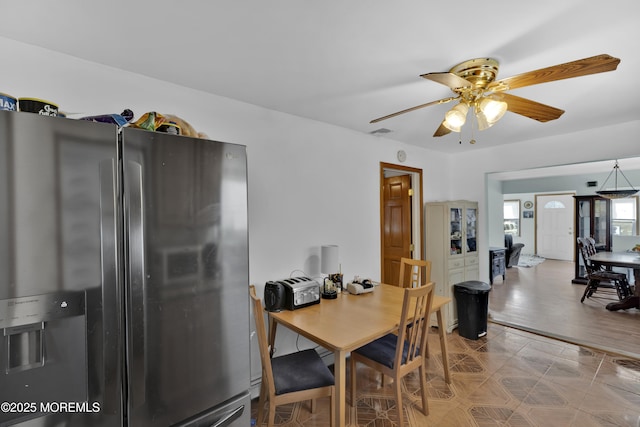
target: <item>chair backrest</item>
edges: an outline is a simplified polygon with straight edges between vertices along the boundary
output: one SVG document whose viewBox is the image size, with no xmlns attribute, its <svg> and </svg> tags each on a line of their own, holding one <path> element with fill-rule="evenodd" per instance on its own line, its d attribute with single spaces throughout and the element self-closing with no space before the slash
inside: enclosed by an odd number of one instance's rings
<svg viewBox="0 0 640 427">
<path fill-rule="evenodd" d="M 597 251 L 595 241 L 592 237 L 578 237 L 577 242 L 587 274 L 593 273 L 594 269 L 590 261 L 591 256 L 595 255 Z"/>
<path fill-rule="evenodd" d="M 505 234 L 505 246 L 508 251 L 510 251 L 513 245 L 513 236 L 510 234 Z"/>
<path fill-rule="evenodd" d="M 408 288 L 420 287 L 425 282 L 430 282 L 431 278 L 431 262 L 426 260 L 419 260 L 402 257 L 400 264 L 400 268 L 399 287 Z M 406 270 L 407 266 L 411 270 Z"/>
<path fill-rule="evenodd" d="M 435 285 L 432 281 L 420 287 L 405 289 L 395 358 L 394 365 L 400 369 L 404 366 L 409 365 L 416 365 L 423 362 L 421 361 L 426 348 L 428 334 L 430 327 L 430 314 L 432 305 Z"/>
<path fill-rule="evenodd" d="M 250 284 L 250 294 L 253 304 L 253 310 L 256 327 L 256 332 L 258 339 L 259 350 L 262 364 L 263 381 L 266 379 L 269 389 L 270 396 L 275 394 L 275 385 L 271 363 L 271 359 L 264 318 L 264 312 L 261 301 L 256 294 L 255 286 Z"/>
</svg>

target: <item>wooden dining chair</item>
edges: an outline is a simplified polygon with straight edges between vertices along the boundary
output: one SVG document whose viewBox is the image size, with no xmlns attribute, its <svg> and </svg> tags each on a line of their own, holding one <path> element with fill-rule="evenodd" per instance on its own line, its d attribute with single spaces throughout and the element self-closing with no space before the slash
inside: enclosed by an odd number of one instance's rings
<svg viewBox="0 0 640 427">
<path fill-rule="evenodd" d="M 431 282 L 431 261 L 406 258 L 402 257 L 400 265 L 399 282 L 399 287 L 406 288 L 414 288 L 422 286 L 423 283 Z M 425 347 L 425 358 L 429 357 L 428 347 Z M 384 386 L 384 375 L 381 382 Z M 407 282 L 407 276 L 409 277 Z"/>
<path fill-rule="evenodd" d="M 315 398 L 330 397 L 330 426 L 335 418 L 335 378 L 314 349 L 310 349 L 272 358 L 270 354 L 265 325 L 263 308 L 261 301 L 256 295 L 255 287 L 250 285 L 250 294 L 252 301 L 262 367 L 262 381 L 259 399 L 258 416 L 258 423 L 262 424 L 265 401 L 269 400 L 268 427 L 273 427 L 275 420 L 275 410 L 277 406 L 290 403 L 311 400 L 311 413 L 315 412 Z"/>
<path fill-rule="evenodd" d="M 596 253 L 596 247 L 595 240 L 590 237 L 578 237 L 577 242 L 584 265 L 587 277 L 587 284 L 584 292 L 581 298 L 581 304 L 587 298 L 589 298 L 600 289 L 616 290 L 615 291 L 620 301 L 633 294 L 627 279 L 626 274 L 614 272 L 594 265 L 589 258 Z"/>
<path fill-rule="evenodd" d="M 411 287 L 409 288 L 419 287 L 424 283 L 431 281 L 431 262 L 427 260 L 420 260 L 401 257 L 400 268 L 399 287 Z"/>
<path fill-rule="evenodd" d="M 398 425 L 402 427 L 404 417 L 402 399 L 401 382 L 406 375 L 417 370 L 420 377 L 420 382 L 422 402 L 422 411 L 426 416 L 429 412 L 426 385 L 426 371 L 423 361 L 423 354 L 421 350 L 425 348 L 430 328 L 429 315 L 433 300 L 434 286 L 433 281 L 418 288 L 406 288 L 404 292 L 403 305 L 398 330 L 361 347 L 351 352 L 350 362 L 351 382 L 351 402 L 355 407 L 356 399 L 356 363 L 360 362 L 394 379 L 394 387 L 398 417 Z M 407 328 L 410 323 L 413 327 Z"/>
</svg>

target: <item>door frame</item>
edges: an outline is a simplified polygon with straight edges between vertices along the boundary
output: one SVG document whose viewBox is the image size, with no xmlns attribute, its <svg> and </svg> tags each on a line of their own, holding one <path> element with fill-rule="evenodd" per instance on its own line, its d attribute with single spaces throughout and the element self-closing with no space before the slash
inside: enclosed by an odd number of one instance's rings
<svg viewBox="0 0 640 427">
<path fill-rule="evenodd" d="M 412 242 L 414 243 L 414 249 L 412 256 L 417 259 L 422 259 L 424 255 L 423 210 L 423 169 L 383 162 L 380 162 L 379 172 L 380 174 L 379 182 L 380 188 L 380 251 L 381 279 L 384 278 L 384 261 L 385 257 L 384 232 L 385 223 L 384 206 L 384 185 L 385 173 L 407 174 L 411 176 L 411 187 L 413 190 L 413 195 L 411 201 L 412 216 L 411 225 Z"/>
</svg>

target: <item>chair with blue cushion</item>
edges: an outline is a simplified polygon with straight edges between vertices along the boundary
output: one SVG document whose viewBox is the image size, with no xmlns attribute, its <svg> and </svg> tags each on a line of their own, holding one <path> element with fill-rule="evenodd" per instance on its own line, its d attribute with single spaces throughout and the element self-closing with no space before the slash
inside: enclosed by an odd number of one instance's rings
<svg viewBox="0 0 640 427">
<path fill-rule="evenodd" d="M 398 417 L 398 425 L 402 427 L 404 416 L 402 404 L 401 382 L 405 376 L 417 370 L 420 377 L 422 404 L 422 412 L 428 416 L 428 406 L 426 385 L 426 371 L 423 364 L 424 352 L 420 349 L 425 349 L 430 328 L 429 316 L 433 299 L 434 283 L 430 282 L 420 287 L 414 288 L 405 288 L 402 310 L 397 330 L 351 352 L 350 362 L 351 382 L 351 402 L 355 407 L 356 401 L 356 363 L 360 362 L 394 379 L 394 387 Z"/>
<path fill-rule="evenodd" d="M 310 349 L 272 358 L 270 354 L 261 300 L 257 296 L 253 284 L 250 288 L 250 295 L 253 301 L 253 307 L 262 367 L 262 380 L 259 400 L 258 417 L 258 425 L 262 424 L 265 401 L 269 401 L 268 427 L 272 427 L 275 421 L 275 410 L 277 406 L 290 403 L 311 400 L 311 413 L 315 412 L 315 398 L 330 397 L 330 422 L 333 426 L 335 406 L 335 378 L 329 369 L 324 363 L 315 350 Z"/>
</svg>

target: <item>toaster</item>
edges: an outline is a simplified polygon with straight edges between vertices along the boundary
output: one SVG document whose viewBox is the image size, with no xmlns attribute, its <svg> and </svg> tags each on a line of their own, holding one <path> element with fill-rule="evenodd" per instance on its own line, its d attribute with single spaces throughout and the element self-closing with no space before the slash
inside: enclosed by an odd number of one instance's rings
<svg viewBox="0 0 640 427">
<path fill-rule="evenodd" d="M 279 311 L 282 309 L 294 310 L 316 304 L 320 303 L 320 284 L 315 280 L 308 277 L 293 277 L 276 281 L 268 282 L 265 287 L 265 307 L 270 311 Z"/>
<path fill-rule="evenodd" d="M 264 299 L 265 309 L 270 312 L 278 312 L 282 310 L 284 306 L 285 298 L 285 290 L 283 283 L 274 281 L 266 282 L 264 292 Z"/>
<path fill-rule="evenodd" d="M 284 284 L 285 298 L 284 309 L 293 310 L 311 305 L 320 303 L 320 284 L 316 281 L 307 277 L 293 277 L 279 281 Z"/>
</svg>

